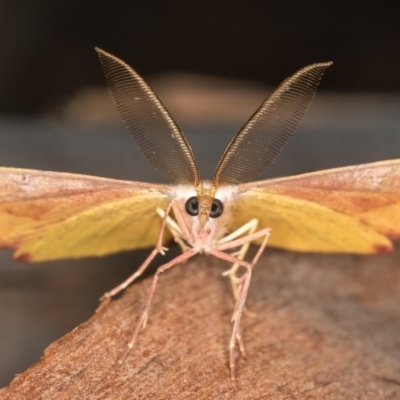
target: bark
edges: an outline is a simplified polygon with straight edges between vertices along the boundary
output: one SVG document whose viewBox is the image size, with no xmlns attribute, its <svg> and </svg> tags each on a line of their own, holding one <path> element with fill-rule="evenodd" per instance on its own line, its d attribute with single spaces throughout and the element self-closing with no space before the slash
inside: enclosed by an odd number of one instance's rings
<svg viewBox="0 0 400 400">
<path fill-rule="evenodd" d="M 351 256 L 303 255 L 269 250 L 254 270 L 247 306 L 256 316 L 243 316 L 242 331 L 247 353 L 246 359 L 237 353 L 237 387 L 230 382 L 228 345 L 231 329 L 230 321 L 233 303 L 228 280 L 220 275 L 227 266 L 210 257 L 199 257 L 162 275 L 153 300 L 147 325 L 122 365 L 111 373 L 129 338 L 149 284 L 149 278 L 134 284 L 120 298 L 102 306 L 91 319 L 48 347 L 41 359 L 0 392 L 0 399 L 297 399 L 400 399 L 400 267 L 400 251 L 387 255 L 362 257 Z"/>
</svg>

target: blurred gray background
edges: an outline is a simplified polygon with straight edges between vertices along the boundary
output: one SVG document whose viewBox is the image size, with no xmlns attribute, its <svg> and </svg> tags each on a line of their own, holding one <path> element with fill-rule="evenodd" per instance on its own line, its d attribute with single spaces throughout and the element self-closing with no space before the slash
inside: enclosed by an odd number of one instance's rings
<svg viewBox="0 0 400 400">
<path fill-rule="evenodd" d="M 215 165 L 230 139 L 276 85 L 300 68 L 310 63 L 333 60 L 334 64 L 327 72 L 317 96 L 299 131 L 278 160 L 263 178 L 293 174 L 325 168 L 400 157 L 400 26 L 398 22 L 400 2 L 287 2 L 248 1 L 236 2 L 152 2 L 118 1 L 114 2 L 24 1 L 0 1 L 0 165 L 81 173 L 135 180 L 165 182 L 163 178 L 144 162 L 116 114 L 108 94 L 94 47 L 98 46 L 116 55 L 134 67 L 150 83 L 188 137 L 206 179 L 211 177 Z M 119 283 L 137 267 L 148 253 L 143 251 L 102 258 L 27 265 L 13 262 L 11 251 L 1 251 L 0 257 L 0 386 L 4 385 L 39 358 L 49 344 L 88 318 L 94 311 L 102 294 Z"/>
</svg>

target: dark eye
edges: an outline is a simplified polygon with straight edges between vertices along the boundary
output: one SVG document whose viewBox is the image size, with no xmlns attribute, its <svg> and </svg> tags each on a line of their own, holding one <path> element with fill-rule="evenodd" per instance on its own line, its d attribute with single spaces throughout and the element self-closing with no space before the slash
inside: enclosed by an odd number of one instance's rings
<svg viewBox="0 0 400 400">
<path fill-rule="evenodd" d="M 218 218 L 223 212 L 223 205 L 221 201 L 217 199 L 214 199 L 211 208 L 210 213 L 210 217 L 213 218 Z"/>
<path fill-rule="evenodd" d="M 192 216 L 197 216 L 199 212 L 199 203 L 197 197 L 191 197 L 186 201 L 185 208 L 187 213 Z"/>
</svg>

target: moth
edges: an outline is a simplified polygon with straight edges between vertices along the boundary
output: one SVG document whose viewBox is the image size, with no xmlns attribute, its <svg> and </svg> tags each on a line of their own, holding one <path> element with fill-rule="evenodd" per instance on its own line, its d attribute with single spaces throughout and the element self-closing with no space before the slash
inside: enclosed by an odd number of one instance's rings
<svg viewBox="0 0 400 400">
<path fill-rule="evenodd" d="M 231 380 L 235 383 L 235 348 L 237 344 L 243 353 L 244 349 L 240 333 L 240 324 L 254 267 L 268 243 L 273 246 L 300 252 L 331 252 L 373 254 L 393 250 L 391 240 L 400 236 L 400 159 L 316 172 L 292 177 L 251 182 L 271 165 L 292 136 L 311 103 L 318 85 L 330 62 L 308 65 L 286 80 L 269 96 L 232 140 L 223 154 L 211 181 L 202 180 L 192 151 L 185 137 L 161 102 L 142 78 L 129 66 L 117 57 L 97 48 L 98 53 L 112 97 L 121 117 L 145 159 L 156 169 L 175 183 L 168 185 L 125 181 L 73 174 L 0 167 L 0 247 L 16 249 L 14 259 L 31 262 L 102 255 L 125 250 L 154 247 L 147 259 L 127 280 L 103 296 L 108 299 L 123 290 L 142 274 L 157 254 L 164 254 L 166 244 L 175 241 L 182 249 L 182 254 L 159 267 L 153 278 L 134 331 L 120 362 L 134 344 L 140 328 L 145 326 L 151 302 L 160 274 L 199 253 L 212 255 L 231 264 L 225 275 L 229 277 L 236 303 L 232 319 L 233 327 L 229 344 Z M 256 255 L 248 261 L 245 256 L 251 243 L 259 245 Z"/>
</svg>

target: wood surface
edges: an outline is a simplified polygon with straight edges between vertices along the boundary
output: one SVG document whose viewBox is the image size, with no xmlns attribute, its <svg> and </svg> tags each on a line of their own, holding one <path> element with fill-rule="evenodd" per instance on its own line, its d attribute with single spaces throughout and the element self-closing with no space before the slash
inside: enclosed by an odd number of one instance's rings
<svg viewBox="0 0 400 400">
<path fill-rule="evenodd" d="M 232 386 L 229 376 L 228 351 L 233 303 L 228 280 L 220 275 L 228 266 L 210 257 L 201 256 L 162 275 L 152 305 L 147 325 L 123 364 L 112 375 L 111 371 L 129 338 L 149 283 L 149 277 L 136 283 L 119 298 L 104 306 L 89 320 L 47 348 L 43 357 L 26 371 L 15 377 L 9 386 L 0 391 L 0 399 L 260 399 L 400 399 L 400 248 L 395 253 L 376 256 L 356 256 L 299 254 L 268 249 L 255 269 L 248 299 L 248 307 L 256 316 L 244 316 L 242 325 L 247 354 L 245 359 L 238 354 L 237 369 L 238 387 Z"/>
</svg>

